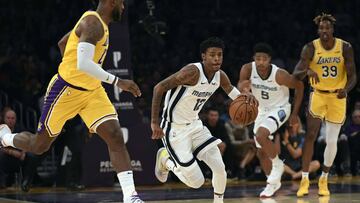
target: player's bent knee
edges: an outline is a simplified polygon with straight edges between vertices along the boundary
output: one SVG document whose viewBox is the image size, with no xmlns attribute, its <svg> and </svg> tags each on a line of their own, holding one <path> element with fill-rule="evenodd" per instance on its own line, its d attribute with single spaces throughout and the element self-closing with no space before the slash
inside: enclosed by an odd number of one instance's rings
<svg viewBox="0 0 360 203">
<path fill-rule="evenodd" d="M 199 188 L 204 184 L 205 180 L 205 179 L 201 170 L 197 163 L 195 163 L 189 167 L 183 168 L 182 168 L 181 172 L 184 177 L 185 177 L 185 181 L 183 181 L 186 185 L 192 188 Z"/>
<path fill-rule="evenodd" d="M 202 174 L 201 176 L 194 178 L 193 177 L 191 181 L 189 181 L 189 185 L 188 186 L 192 188 L 197 189 L 199 188 L 204 184 L 205 180 L 204 176 Z"/>
<path fill-rule="evenodd" d="M 123 134 L 120 128 L 112 128 L 114 129 L 109 130 L 107 134 L 108 139 L 106 140 L 110 143 L 107 144 L 113 144 L 117 146 L 122 146 L 126 145 L 124 143 Z"/>
</svg>

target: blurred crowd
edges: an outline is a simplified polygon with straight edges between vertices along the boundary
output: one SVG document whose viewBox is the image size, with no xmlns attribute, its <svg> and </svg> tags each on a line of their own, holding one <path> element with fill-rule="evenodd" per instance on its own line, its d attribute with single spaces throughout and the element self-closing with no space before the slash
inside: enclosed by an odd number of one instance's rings
<svg viewBox="0 0 360 203">
<path fill-rule="evenodd" d="M 151 1 L 155 7 L 149 8 L 148 1 L 127 0 L 126 3 L 129 17 L 131 58 L 134 77 L 144 94 L 138 101 L 141 113 L 145 117 L 150 118 L 152 91 L 155 84 L 188 63 L 200 61 L 199 42 L 210 36 L 217 36 L 223 38 L 226 44 L 223 69 L 229 76 L 232 83 L 236 85 L 241 65 L 252 60 L 252 46 L 259 41 L 270 43 L 274 50 L 273 63 L 291 72 L 298 60 L 303 45 L 318 37 L 312 19 L 323 11 L 333 14 L 336 18 L 335 35 L 351 43 L 354 49 L 356 65 L 360 60 L 360 44 L 355 42 L 360 38 L 360 27 L 355 23 L 360 21 L 360 13 L 352 8 L 360 8 L 360 1 L 310 1 L 290 1 L 274 0 L 270 3 L 264 0 L 244 1 L 219 0 L 171 1 L 162 0 Z M 34 1 L 7 1 L 0 1 L 0 23 L 2 27 L 0 46 L 0 90 L 4 91 L 10 96 L 39 111 L 38 101 L 45 92 L 47 84 L 53 74 L 57 72 L 57 67 L 61 59 L 57 44 L 58 40 L 69 31 L 83 12 L 93 7 L 93 1 L 84 0 L 72 1 L 57 0 L 51 1 L 42 0 Z M 252 138 L 253 134 L 251 125 L 247 127 L 234 125 L 229 119 L 227 112 L 229 100 L 220 89 L 206 105 L 201 117 L 214 135 L 224 141 L 219 146 L 224 157 L 229 176 L 241 179 L 261 178 L 261 170 L 256 158 L 256 151 Z M 348 117 L 341 133 L 338 145 L 339 152 L 332 171 L 332 175 L 356 175 L 360 173 L 360 153 L 356 147 L 360 142 L 360 96 L 358 86 L 349 94 Z M 282 155 L 287 161 L 287 178 L 298 179 L 301 162 L 301 149 L 303 142 L 305 125 L 304 120 L 307 98 L 305 98 L 300 119 L 302 124 L 295 129 L 285 126 L 275 137 Z M 324 146 L 323 132 L 321 130 L 316 146 L 316 150 L 311 167 L 315 173 L 322 163 Z M 12 122 L 14 112 L 0 105 L 2 123 Z M 20 152 L 20 156 L 15 156 L 17 166 L 27 158 L 26 154 Z M 8 171 L 0 171 L 0 187 L 6 185 L 3 174 Z M 15 158 L 10 153 L 0 152 L 9 156 Z M 153 27 L 156 23 L 162 25 Z M 4 159 L 2 154 L 0 162 Z"/>
</svg>

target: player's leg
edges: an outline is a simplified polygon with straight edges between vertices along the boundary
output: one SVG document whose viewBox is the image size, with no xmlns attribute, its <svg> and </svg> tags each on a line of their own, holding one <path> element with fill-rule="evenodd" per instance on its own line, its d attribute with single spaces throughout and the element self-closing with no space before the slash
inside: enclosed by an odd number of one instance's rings
<svg viewBox="0 0 360 203">
<path fill-rule="evenodd" d="M 218 145 L 222 141 L 212 136 L 210 132 L 207 127 L 203 126 L 201 121 L 197 121 L 193 131 L 196 132 L 192 134 L 192 146 L 194 155 L 200 160 L 204 161 L 211 170 L 212 172 L 212 183 L 214 190 L 214 202 L 218 203 L 222 203 L 223 201 L 225 189 L 226 187 L 227 175 L 221 153 L 219 147 L 218 149 Z"/>
<path fill-rule="evenodd" d="M 114 168 L 120 183 L 123 193 L 124 198 L 124 202 L 131 202 L 131 199 L 137 197 L 137 191 L 136 193 L 133 177 L 133 173 L 131 169 L 130 158 L 126 146 L 124 142 L 123 135 L 120 125 L 117 119 L 113 119 L 107 120 L 99 124 L 99 126 L 95 129 L 97 133 L 105 142 L 107 144 L 110 158 L 110 160 Z"/>
<path fill-rule="evenodd" d="M 168 171 L 172 171 L 183 183 L 192 188 L 198 188 L 202 186 L 205 180 L 200 168 L 193 154 L 192 149 L 192 134 L 196 129 L 194 124 L 188 125 L 177 125 L 166 122 L 163 128 L 165 135 L 162 140 L 164 144 L 165 148 L 160 148 L 157 154 L 155 173 L 160 182 L 165 182 L 167 178 Z"/>
<path fill-rule="evenodd" d="M 139 197 L 135 189 L 133 177 L 133 173 L 131 169 L 130 158 L 124 142 L 123 135 L 118 119 L 118 116 L 114 107 L 110 101 L 104 89 L 102 88 L 98 88 L 92 92 L 87 99 L 85 107 L 79 112 L 79 114 L 91 132 L 95 132 L 104 140 L 108 147 L 110 160 L 117 174 L 123 193 L 123 200 L 125 203 L 138 202 L 142 202 Z"/>
<path fill-rule="evenodd" d="M 205 180 L 205 179 L 201 171 L 201 170 L 196 161 L 193 162 L 188 165 L 187 164 L 182 166 L 171 158 L 166 148 L 164 147 L 159 149 L 157 155 L 156 159 L 155 174 L 159 181 L 165 183 L 167 179 L 169 171 L 172 171 L 180 180 L 181 181 L 189 187 L 194 188 L 200 188 L 203 184 Z"/>
<path fill-rule="evenodd" d="M 11 133 L 11 132 L 7 125 L 1 125 L 0 128 L 0 139 L 2 147 L 13 147 L 24 151 L 29 152 L 36 154 L 41 154 L 47 151 L 56 137 L 50 137 L 48 133 L 45 131 L 35 134 L 33 134 L 29 132 Z"/>
<path fill-rule="evenodd" d="M 272 165 L 271 161 L 264 151 L 263 152 L 262 148 L 258 148 L 257 151 L 257 156 L 259 160 L 260 165 L 266 176 L 267 177 L 269 176 L 271 171 Z"/>
<path fill-rule="evenodd" d="M 214 199 L 219 199 L 218 202 L 221 202 L 222 199 L 225 191 L 227 178 L 227 174 L 226 172 L 224 163 L 219 149 L 217 146 L 213 146 L 205 152 L 200 154 L 197 156 L 199 160 L 203 161 L 208 165 L 212 172 L 212 183 L 214 190 Z"/>
<path fill-rule="evenodd" d="M 290 105 L 280 108 L 275 109 L 265 115 L 263 119 L 256 126 L 257 128 L 255 129 L 256 135 L 254 139 L 257 147 L 261 149 L 271 161 L 271 170 L 269 175 L 267 179 L 267 185 L 265 189 L 260 193 L 260 197 L 270 197 L 274 195 L 276 191 L 280 189 L 281 185 L 281 178 L 284 171 L 284 165 L 283 161 L 279 159 L 278 154 L 280 153 L 279 146 L 279 138 L 275 136 L 275 142 L 270 140 L 271 136 L 270 135 L 276 132 L 286 121 L 290 115 Z M 267 160 L 263 159 L 263 165 L 265 162 L 265 167 L 269 165 Z"/>
<path fill-rule="evenodd" d="M 323 118 L 324 118 L 326 110 L 326 105 L 322 96 L 315 92 L 310 95 L 309 107 L 309 111 L 307 115 L 307 124 L 306 135 L 305 137 L 302 158 L 302 178 L 299 189 L 296 196 L 301 197 L 308 194 L 308 189 L 310 184 L 309 177 L 309 166 L 313 155 L 314 143 L 317 137 L 320 127 Z"/>
<path fill-rule="evenodd" d="M 309 169 L 310 163 L 312 159 L 314 146 L 314 143 L 317 137 L 321 123 L 321 120 L 318 118 L 314 118 L 311 114 L 307 114 L 307 132 L 305 137 L 303 150 L 302 159 L 302 177 L 299 189 L 297 192 L 297 197 L 301 197 L 308 194 L 308 191 L 310 183 L 309 178 Z"/>
<path fill-rule="evenodd" d="M 332 107 L 331 111 L 327 111 L 325 116 L 326 122 L 325 121 L 326 137 L 326 147 L 324 151 L 324 159 L 323 170 L 320 178 L 318 184 L 319 190 L 318 194 L 326 196 L 331 194 L 328 188 L 327 178 L 329 171 L 335 159 L 337 151 L 337 143 L 340 131 L 343 123 L 345 119 L 346 109 L 346 99 L 337 99 L 336 94 L 330 94 L 327 101 L 328 108 Z"/>
<path fill-rule="evenodd" d="M 260 127 L 257 130 L 257 131 L 255 139 L 258 147 L 261 147 L 261 150 L 266 154 L 267 158 L 271 160 L 271 171 L 267 179 L 267 183 L 271 184 L 275 184 L 279 186 L 284 168 L 284 164 L 282 160 L 280 160 L 278 156 L 279 152 L 278 147 L 277 148 L 276 143 L 273 142 L 269 139 L 270 133 L 276 132 L 278 124 L 277 126 L 275 122 L 274 124 L 274 118 L 269 118 L 265 120 L 264 120 Z M 266 162 L 265 157 L 262 161 Z"/>
<path fill-rule="evenodd" d="M 337 150 L 337 143 L 339 134 L 342 124 L 339 124 L 326 121 L 325 128 L 326 126 L 326 147 L 324 151 L 324 157 L 323 172 L 325 173 L 329 173 L 329 171 L 333 163 L 336 156 Z"/>
<path fill-rule="evenodd" d="M 310 114 L 308 114 L 307 117 L 307 132 L 305 137 L 304 144 L 302 159 L 302 169 L 303 173 L 308 173 L 309 171 L 309 165 L 312 159 L 313 154 L 314 144 L 318 134 L 320 127 L 321 123 L 321 119 L 317 118 L 315 118 Z M 304 174 L 307 175 L 309 174 Z"/>
<path fill-rule="evenodd" d="M 0 140 L 5 147 L 10 146 L 29 152 L 36 154 L 41 154 L 47 151 L 55 139 L 57 135 L 59 135 L 65 122 L 76 115 L 78 111 L 80 102 L 82 97 L 77 97 L 83 94 L 79 91 L 75 92 L 69 87 L 67 83 L 60 79 L 55 75 L 50 82 L 47 90 L 37 132 L 35 135 L 29 132 L 13 133 L 10 130 L 5 124 L 0 131 Z M 73 99 L 78 98 L 80 99 Z"/>
<path fill-rule="evenodd" d="M 319 169 L 321 166 L 319 161 L 318 160 L 314 160 L 310 162 L 309 169 L 309 173 L 314 173 L 319 170 Z"/>
</svg>

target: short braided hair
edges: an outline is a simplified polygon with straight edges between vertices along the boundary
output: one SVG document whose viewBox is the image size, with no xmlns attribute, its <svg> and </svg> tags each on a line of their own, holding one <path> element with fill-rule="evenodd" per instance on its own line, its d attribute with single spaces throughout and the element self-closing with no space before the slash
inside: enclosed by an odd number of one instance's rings
<svg viewBox="0 0 360 203">
<path fill-rule="evenodd" d="M 314 18 L 313 20 L 316 25 L 317 25 L 321 24 L 319 23 L 323 21 L 329 21 L 333 26 L 336 22 L 335 16 L 334 18 L 331 14 L 323 13 L 319 15 Z"/>
</svg>

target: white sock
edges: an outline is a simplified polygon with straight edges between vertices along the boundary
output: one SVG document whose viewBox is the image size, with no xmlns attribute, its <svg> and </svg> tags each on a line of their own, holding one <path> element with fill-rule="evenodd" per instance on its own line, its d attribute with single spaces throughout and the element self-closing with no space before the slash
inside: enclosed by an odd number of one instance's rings
<svg viewBox="0 0 360 203">
<path fill-rule="evenodd" d="M 13 134 L 9 133 L 8 134 L 4 134 L 2 138 L 2 141 L 5 146 L 3 147 L 7 147 L 10 146 L 15 148 L 13 141 L 16 134 L 17 133 Z"/>
<path fill-rule="evenodd" d="M 171 171 L 174 171 L 175 166 L 174 162 L 170 159 L 168 158 L 165 163 L 166 168 Z"/>
<path fill-rule="evenodd" d="M 125 171 L 118 173 L 117 176 L 119 180 L 122 189 L 123 195 L 123 199 L 125 199 L 131 196 L 131 195 L 135 195 L 137 194 L 135 189 L 133 177 L 133 172 L 131 171 Z"/>
<path fill-rule="evenodd" d="M 222 194 L 214 194 L 214 200 L 223 200 L 224 199 L 224 195 Z"/>
<path fill-rule="evenodd" d="M 330 173 L 326 173 L 323 171 L 321 175 L 321 177 L 323 177 L 327 179 L 328 178 L 328 174 Z"/>
<path fill-rule="evenodd" d="M 302 172 L 302 178 L 307 178 L 308 180 L 309 176 L 309 172 Z"/>
<path fill-rule="evenodd" d="M 281 161 L 278 156 L 277 154 L 275 158 L 271 160 L 273 165 L 278 163 L 281 162 Z"/>
</svg>

